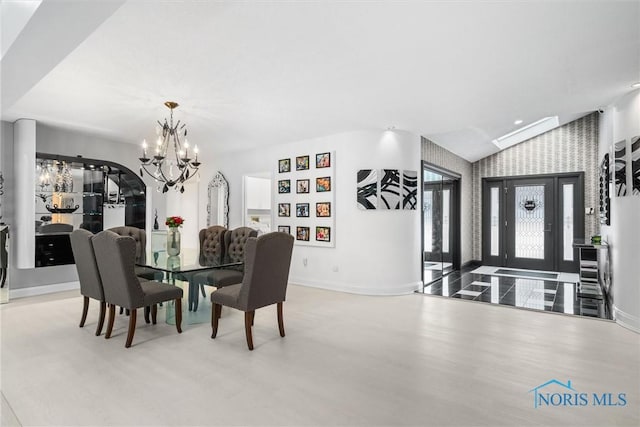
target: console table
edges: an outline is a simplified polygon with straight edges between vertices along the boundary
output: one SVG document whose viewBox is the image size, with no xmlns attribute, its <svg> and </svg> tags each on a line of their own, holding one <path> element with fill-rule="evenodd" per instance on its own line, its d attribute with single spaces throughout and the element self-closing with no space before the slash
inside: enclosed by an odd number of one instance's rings
<svg viewBox="0 0 640 427">
<path fill-rule="evenodd" d="M 579 274 L 580 280 L 577 293 L 578 297 L 582 297 L 599 299 L 603 299 L 607 292 L 606 284 L 608 283 L 608 278 L 606 274 L 601 274 L 600 267 L 601 264 L 606 264 L 608 260 L 608 246 L 606 242 L 602 242 L 599 244 L 592 243 L 590 239 L 575 239 L 572 246 L 579 249 Z"/>
</svg>

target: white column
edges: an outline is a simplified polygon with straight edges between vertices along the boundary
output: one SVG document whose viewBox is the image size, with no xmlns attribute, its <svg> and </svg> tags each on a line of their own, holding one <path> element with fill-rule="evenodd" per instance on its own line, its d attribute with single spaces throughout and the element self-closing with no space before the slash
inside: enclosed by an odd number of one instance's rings
<svg viewBox="0 0 640 427">
<path fill-rule="evenodd" d="M 14 172 L 15 180 L 15 215 L 16 221 L 14 234 L 16 267 L 20 269 L 35 268 L 35 183 L 36 121 L 31 119 L 19 119 L 14 124 Z"/>
</svg>

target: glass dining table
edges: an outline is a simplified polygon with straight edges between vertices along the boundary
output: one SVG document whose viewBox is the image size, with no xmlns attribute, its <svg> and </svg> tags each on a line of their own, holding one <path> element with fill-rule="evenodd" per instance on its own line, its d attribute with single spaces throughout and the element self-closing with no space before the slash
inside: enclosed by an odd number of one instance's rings
<svg viewBox="0 0 640 427">
<path fill-rule="evenodd" d="M 199 249 L 182 249 L 178 256 L 169 256 L 165 250 L 156 250 L 147 252 L 146 263 L 137 263 L 138 272 L 143 271 L 146 278 L 152 276 L 154 280 L 172 284 L 183 288 L 183 300 L 187 297 L 187 304 L 182 303 L 183 313 L 182 320 L 184 324 L 194 324 L 210 322 L 211 310 L 211 303 L 206 291 L 214 288 L 207 286 L 203 286 L 195 281 L 196 274 L 219 269 L 243 269 L 243 262 L 226 262 L 199 264 Z M 172 300 L 163 304 L 166 314 L 166 323 L 175 324 L 175 304 Z"/>
</svg>

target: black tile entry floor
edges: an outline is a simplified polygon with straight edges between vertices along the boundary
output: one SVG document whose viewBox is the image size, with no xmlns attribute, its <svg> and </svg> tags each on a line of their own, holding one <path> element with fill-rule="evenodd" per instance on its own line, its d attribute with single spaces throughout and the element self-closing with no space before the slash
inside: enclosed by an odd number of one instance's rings
<svg viewBox="0 0 640 427">
<path fill-rule="evenodd" d="M 550 281 L 534 279 L 484 275 L 465 272 L 454 272 L 424 287 L 423 293 L 427 294 L 523 308 L 599 318 L 610 319 L 609 310 L 603 299 L 578 297 L 578 285 L 573 283 Z"/>
</svg>

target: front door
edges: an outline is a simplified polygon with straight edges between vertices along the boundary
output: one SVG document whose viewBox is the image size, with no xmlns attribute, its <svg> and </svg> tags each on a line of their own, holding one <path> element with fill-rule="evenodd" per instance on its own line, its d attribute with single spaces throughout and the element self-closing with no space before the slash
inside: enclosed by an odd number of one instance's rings
<svg viewBox="0 0 640 427">
<path fill-rule="evenodd" d="M 578 264 L 577 250 L 572 246 L 573 239 L 584 237 L 584 194 L 583 173 L 569 173 L 565 174 L 519 177 L 483 178 L 483 233 L 482 242 L 483 264 L 488 265 L 527 269 L 554 271 L 577 272 Z"/>
<path fill-rule="evenodd" d="M 505 263 L 507 267 L 540 270 L 554 270 L 553 232 L 554 220 L 554 199 L 553 178 L 527 178 L 525 179 L 511 179 L 507 181 L 506 192 L 506 256 Z"/>
</svg>

